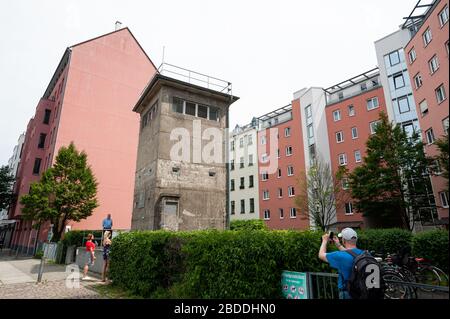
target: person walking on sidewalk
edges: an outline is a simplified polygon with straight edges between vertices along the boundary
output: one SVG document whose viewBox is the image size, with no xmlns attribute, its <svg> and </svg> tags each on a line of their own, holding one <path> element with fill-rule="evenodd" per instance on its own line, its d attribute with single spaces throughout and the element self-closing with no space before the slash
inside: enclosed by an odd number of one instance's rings
<svg viewBox="0 0 450 319">
<path fill-rule="evenodd" d="M 96 258 L 94 252 L 96 247 L 94 241 L 93 243 L 93 238 L 94 238 L 93 234 L 88 234 L 87 239 L 88 239 L 85 245 L 86 247 L 86 260 L 83 273 L 83 280 L 88 280 L 90 279 L 87 275 L 89 268 L 89 267 L 93 266 Z"/>
<path fill-rule="evenodd" d="M 111 242 L 112 244 L 111 239 L 110 240 L 111 235 L 110 231 L 105 231 L 105 233 L 103 239 L 103 258 L 104 262 L 102 276 L 102 282 L 106 282 L 106 275 L 109 269 L 110 259 L 109 254 L 110 256 Z"/>
</svg>

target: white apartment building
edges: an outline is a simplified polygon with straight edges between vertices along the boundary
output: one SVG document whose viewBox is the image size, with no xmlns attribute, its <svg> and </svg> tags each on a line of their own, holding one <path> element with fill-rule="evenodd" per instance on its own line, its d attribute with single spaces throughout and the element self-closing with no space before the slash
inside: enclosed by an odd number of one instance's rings
<svg viewBox="0 0 450 319">
<path fill-rule="evenodd" d="M 257 142 L 257 137 L 256 118 L 250 124 L 243 126 L 236 126 L 234 130 L 230 133 L 230 167 L 229 212 L 230 220 L 242 220 L 259 219 L 258 161 Z"/>
</svg>

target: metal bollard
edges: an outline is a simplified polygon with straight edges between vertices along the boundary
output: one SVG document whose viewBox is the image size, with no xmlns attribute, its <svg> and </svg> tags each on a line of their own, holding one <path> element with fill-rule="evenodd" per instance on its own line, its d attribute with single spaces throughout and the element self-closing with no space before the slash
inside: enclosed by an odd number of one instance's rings
<svg viewBox="0 0 450 319">
<path fill-rule="evenodd" d="M 40 267 L 39 265 L 39 270 L 38 274 L 37 283 L 39 283 L 41 282 L 44 268 L 45 260 L 47 253 L 48 247 L 44 242 L 44 252 L 42 257 L 41 258 Z"/>
</svg>

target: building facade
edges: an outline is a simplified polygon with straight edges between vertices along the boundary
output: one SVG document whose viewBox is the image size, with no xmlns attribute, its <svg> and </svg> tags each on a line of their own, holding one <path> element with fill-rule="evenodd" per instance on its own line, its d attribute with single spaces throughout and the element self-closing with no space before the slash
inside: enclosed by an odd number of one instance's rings
<svg viewBox="0 0 450 319">
<path fill-rule="evenodd" d="M 141 124 L 139 138 L 132 221 L 132 229 L 169 230 L 174 231 L 208 229 L 225 229 L 228 224 L 228 205 L 229 201 L 227 188 L 229 177 L 227 160 L 229 150 L 226 130 L 228 126 L 228 107 L 238 99 L 226 91 L 231 84 L 224 80 L 224 93 L 219 90 L 192 83 L 187 78 L 182 80 L 164 75 L 174 73 L 162 71 L 154 76 L 133 110 L 140 114 Z M 175 69 L 178 74 L 184 69 Z M 192 70 L 188 75 L 195 75 Z M 203 84 L 211 82 L 207 79 Z"/>
<path fill-rule="evenodd" d="M 420 18 L 411 18 L 404 24 L 406 29 L 411 30 L 412 38 L 405 46 L 405 51 L 408 57 L 407 62 L 409 71 L 413 79 L 413 93 L 417 103 L 416 107 L 426 154 L 431 157 L 435 157 L 439 152 L 434 142 L 448 134 L 449 122 L 449 103 L 448 98 L 449 88 L 449 2 L 437 0 L 433 2 Z M 449 207 L 449 198 L 446 180 L 441 175 L 441 170 L 438 164 L 431 177 L 433 192 L 438 212 L 439 219 L 448 221 Z"/>
<path fill-rule="evenodd" d="M 378 69 L 374 69 L 335 85 L 325 90 L 327 94 L 327 105 L 325 110 L 326 114 L 331 161 L 332 175 L 335 177 L 341 167 L 345 167 L 350 173 L 361 164 L 366 153 L 366 143 L 370 135 L 374 134 L 379 118 L 380 112 L 386 112 L 385 100 Z M 348 227 L 361 228 L 366 226 L 362 214 L 354 212 L 352 199 L 348 196 L 339 196 L 336 205 L 336 223 L 332 226 L 338 229 Z M 348 189 L 347 181 L 343 179 L 340 186 L 344 191 Z"/>
<path fill-rule="evenodd" d="M 278 109 L 262 116 L 257 119 L 258 131 L 258 138 L 257 142 L 259 167 L 259 195 L 260 219 L 264 220 L 270 229 L 309 229 L 309 217 L 303 212 L 298 209 L 295 200 L 299 187 L 299 177 L 305 173 L 304 169 L 305 165 L 303 141 L 301 126 L 300 106 L 299 101 L 294 101 L 289 105 Z"/>
<path fill-rule="evenodd" d="M 59 149 L 73 142 L 79 151 L 86 151 L 90 165 L 98 183 L 97 195 L 99 206 L 90 217 L 78 223 L 70 223 L 67 229 L 101 229 L 103 219 L 108 213 L 112 215 L 115 229 L 130 229 L 133 198 L 133 188 L 139 127 L 139 117 L 131 111 L 148 80 L 157 70 L 128 28 L 123 28 L 67 48 L 37 107 L 35 116 L 28 124 L 22 157 L 19 167 L 15 190 L 18 197 L 29 192 L 30 183 L 38 180 L 43 172 L 52 165 Z M 38 241 L 46 240 L 50 225 L 42 226 L 39 234 L 31 228 L 31 222 L 21 221 L 21 205 L 17 202 L 10 211 L 10 218 L 18 220 L 13 240 L 13 246 L 29 252 L 35 248 Z"/>
<path fill-rule="evenodd" d="M 259 178 L 257 144 L 257 135 L 256 118 L 250 124 L 243 126 L 236 126 L 234 130 L 230 133 L 230 196 L 229 213 L 231 221 L 236 220 L 240 220 L 259 219 Z"/>
</svg>

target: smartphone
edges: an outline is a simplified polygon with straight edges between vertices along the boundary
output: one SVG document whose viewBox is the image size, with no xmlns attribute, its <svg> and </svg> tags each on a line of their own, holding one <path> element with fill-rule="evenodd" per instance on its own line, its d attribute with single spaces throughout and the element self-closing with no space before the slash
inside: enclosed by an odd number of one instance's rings
<svg viewBox="0 0 450 319">
<path fill-rule="evenodd" d="M 329 236 L 329 240 L 331 241 L 335 241 L 333 240 L 334 238 L 334 232 L 330 232 Z"/>
</svg>

